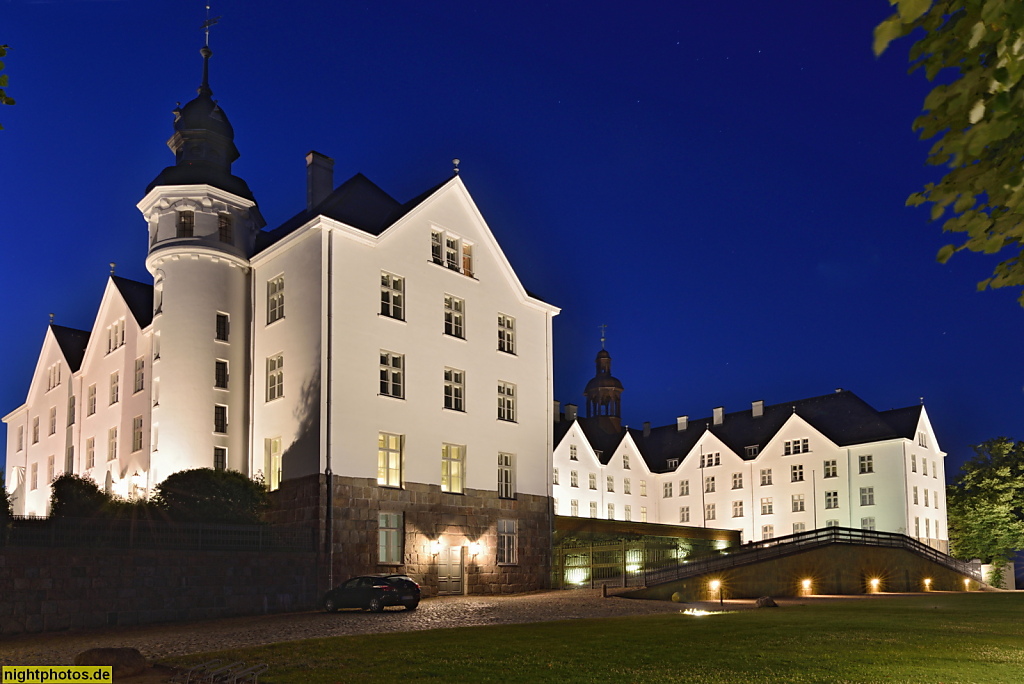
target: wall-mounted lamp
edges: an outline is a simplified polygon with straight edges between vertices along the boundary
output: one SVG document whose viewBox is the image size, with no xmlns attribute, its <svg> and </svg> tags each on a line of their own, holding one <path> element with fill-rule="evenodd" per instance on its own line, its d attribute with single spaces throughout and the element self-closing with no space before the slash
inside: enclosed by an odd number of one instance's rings
<svg viewBox="0 0 1024 684">
<path fill-rule="evenodd" d="M 810 579 L 804 579 L 801 583 L 802 588 L 805 593 L 809 593 L 811 588 L 812 582 Z"/>
<path fill-rule="evenodd" d="M 965 591 L 969 591 L 970 587 L 970 579 L 966 578 L 963 581 L 965 587 Z"/>
<path fill-rule="evenodd" d="M 440 539 L 435 539 L 430 544 L 430 548 L 431 554 L 435 556 L 440 553 L 442 544 Z"/>
<path fill-rule="evenodd" d="M 482 544 L 478 541 L 469 543 L 469 552 L 471 556 L 477 556 L 482 550 Z"/>
<path fill-rule="evenodd" d="M 880 580 L 877 578 L 872 578 L 869 583 L 872 591 L 876 592 L 879 590 Z"/>
</svg>

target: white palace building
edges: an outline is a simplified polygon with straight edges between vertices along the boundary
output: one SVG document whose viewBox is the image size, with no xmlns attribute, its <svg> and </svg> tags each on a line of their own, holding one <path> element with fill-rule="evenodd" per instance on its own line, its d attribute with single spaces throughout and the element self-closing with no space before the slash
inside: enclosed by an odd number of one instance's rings
<svg viewBox="0 0 1024 684">
<path fill-rule="evenodd" d="M 169 142 L 176 161 L 157 175 L 138 204 L 148 235 L 146 263 L 153 283 L 134 282 L 111 274 L 91 331 L 50 324 L 24 404 L 7 414 L 6 482 L 18 515 L 47 515 L 51 480 L 65 471 L 90 477 L 108 491 L 124 497 L 145 497 L 171 472 L 211 466 L 263 477 L 284 509 L 280 522 L 311 520 L 321 528 L 335 574 L 395 571 L 418 573 L 429 593 L 516 591 L 544 586 L 551 557 L 552 497 L 557 515 L 736 529 L 749 541 L 832 524 L 904 532 L 946 549 L 943 460 L 923 406 L 877 413 L 850 392 L 727 414 L 640 430 L 625 429 L 618 420 L 621 385 L 610 375 L 610 356 L 601 351 L 585 418 L 558 409 L 552 394 L 552 320 L 559 310 L 528 292 L 512 269 L 457 173 L 409 202 L 398 202 L 360 174 L 335 187 L 332 160 L 314 151 L 307 155 L 307 207 L 282 225 L 267 231 L 252 192 L 230 169 L 239 155 L 228 118 L 212 96 L 208 75 L 211 52 L 204 47 L 202 84 L 195 99 L 177 109 Z"/>
</svg>

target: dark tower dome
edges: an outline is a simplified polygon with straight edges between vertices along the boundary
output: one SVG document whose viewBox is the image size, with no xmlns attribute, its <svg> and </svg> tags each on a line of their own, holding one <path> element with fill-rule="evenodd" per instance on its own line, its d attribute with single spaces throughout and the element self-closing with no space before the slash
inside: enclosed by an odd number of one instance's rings
<svg viewBox="0 0 1024 684">
<path fill-rule="evenodd" d="M 247 199 L 254 199 L 245 181 L 231 174 L 231 165 L 240 155 L 234 143 L 234 131 L 225 113 L 214 99 L 209 83 L 209 61 L 213 52 L 205 45 L 200 51 L 203 57 L 203 78 L 197 97 L 183 106 L 179 105 L 174 111 L 174 133 L 167 143 L 176 156 L 176 164 L 164 169 L 147 188 L 147 192 L 155 186 L 208 184 Z"/>
<path fill-rule="evenodd" d="M 621 416 L 621 394 L 624 388 L 621 382 L 611 374 L 611 355 L 604 348 L 598 352 L 595 359 L 596 375 L 587 383 L 584 394 L 586 398 L 586 414 L 588 418 L 604 416 L 620 420 Z"/>
</svg>

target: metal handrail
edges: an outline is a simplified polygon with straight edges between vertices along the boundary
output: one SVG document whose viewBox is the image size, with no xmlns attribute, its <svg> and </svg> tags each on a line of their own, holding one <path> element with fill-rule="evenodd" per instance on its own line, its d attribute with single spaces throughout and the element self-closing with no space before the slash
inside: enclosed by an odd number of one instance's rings
<svg viewBox="0 0 1024 684">
<path fill-rule="evenodd" d="M 673 581 L 784 556 L 832 544 L 846 544 L 905 549 L 952 570 L 981 580 L 980 571 L 972 564 L 954 558 L 903 534 L 838 527 L 827 527 L 745 545 L 737 550 L 725 552 L 719 557 L 692 561 L 678 561 L 672 566 L 644 571 L 645 582 L 647 586 Z"/>
</svg>

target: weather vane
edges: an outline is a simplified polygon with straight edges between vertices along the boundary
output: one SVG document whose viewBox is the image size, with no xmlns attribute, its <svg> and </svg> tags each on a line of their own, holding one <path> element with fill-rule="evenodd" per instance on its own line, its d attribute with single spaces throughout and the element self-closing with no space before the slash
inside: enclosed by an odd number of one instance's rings
<svg viewBox="0 0 1024 684">
<path fill-rule="evenodd" d="M 605 349 L 606 333 L 607 324 L 603 324 L 599 326 L 601 330 L 601 335 L 600 339 L 603 351 Z"/>
<path fill-rule="evenodd" d="M 210 5 L 206 3 L 206 21 L 202 24 L 201 28 L 205 33 L 205 39 L 206 47 L 209 47 L 209 39 L 210 27 L 217 23 L 221 17 L 219 16 L 210 18 Z"/>
<path fill-rule="evenodd" d="M 452 162 L 454 166 L 454 174 L 457 175 L 459 174 L 459 169 L 460 159 L 458 158 L 453 158 Z"/>
</svg>

